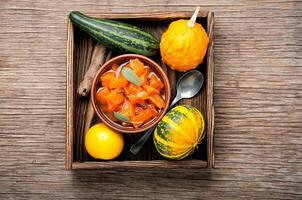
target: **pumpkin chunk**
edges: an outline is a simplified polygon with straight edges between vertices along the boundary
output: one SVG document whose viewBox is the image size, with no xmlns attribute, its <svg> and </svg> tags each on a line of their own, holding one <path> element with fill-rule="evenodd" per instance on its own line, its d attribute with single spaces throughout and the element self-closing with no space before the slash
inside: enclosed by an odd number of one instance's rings
<svg viewBox="0 0 302 200">
<path fill-rule="evenodd" d="M 155 88 L 160 91 L 164 86 L 164 85 L 160 79 L 159 80 L 155 74 L 152 74 L 150 78 L 150 83 L 149 85 L 154 88 Z"/>
<path fill-rule="evenodd" d="M 144 109 L 142 107 L 138 106 L 136 106 L 135 109 L 135 115 L 137 115 L 141 113 Z"/>
<path fill-rule="evenodd" d="M 165 103 L 161 96 L 157 94 L 153 95 L 152 95 L 147 99 L 152 103 L 158 108 L 160 109 L 165 107 Z"/>
<path fill-rule="evenodd" d="M 129 94 L 136 94 L 142 91 L 142 88 L 134 84 L 130 83 L 126 89 Z"/>
<path fill-rule="evenodd" d="M 111 112 L 116 110 L 121 103 L 123 103 L 124 99 L 125 99 L 124 96 L 115 91 L 112 91 L 111 93 L 106 96 L 106 99 L 109 111 L 111 111 Z"/>
<path fill-rule="evenodd" d="M 131 103 L 132 104 L 134 105 L 147 99 L 148 99 L 148 94 L 144 91 L 142 91 L 136 94 L 137 95 L 131 94 L 130 95 L 129 93 L 128 98 Z"/>
<path fill-rule="evenodd" d="M 116 72 L 119 66 L 117 63 L 113 63 L 115 64 L 112 64 L 112 70 Z"/>
<path fill-rule="evenodd" d="M 115 77 L 115 73 L 111 71 L 109 71 L 105 73 L 101 76 L 100 80 L 101 78 L 101 83 L 103 87 L 108 87 L 109 89 L 111 79 Z"/>
<path fill-rule="evenodd" d="M 98 90 L 96 95 L 97 101 L 103 105 L 104 105 L 108 102 L 106 102 L 106 97 L 110 92 L 108 88 L 107 87 L 103 87 Z"/>
<path fill-rule="evenodd" d="M 146 85 L 143 86 L 144 89 L 148 94 L 149 95 L 159 94 L 159 90 L 156 89 L 150 86 Z"/>
<path fill-rule="evenodd" d="M 139 77 L 141 81 L 142 85 L 147 85 L 148 83 L 148 76 L 150 72 L 150 68 L 147 66 L 145 66 L 143 74 L 139 76 Z"/>
<path fill-rule="evenodd" d="M 142 111 L 137 115 L 131 119 L 131 123 L 132 122 L 134 127 L 137 128 L 138 128 L 144 123 L 148 121 L 153 118 L 153 117 L 157 115 L 157 112 L 154 112 L 154 110 L 148 106 L 147 109 L 146 109 Z"/>
<path fill-rule="evenodd" d="M 121 75 L 120 74 L 118 78 L 114 77 L 113 76 L 110 80 L 109 87 L 111 89 L 121 88 L 125 87 L 128 83 L 128 81 Z"/>
<path fill-rule="evenodd" d="M 139 76 L 143 74 L 144 72 L 144 63 L 142 63 L 139 59 L 135 58 L 136 59 L 130 59 L 130 64 L 129 62 L 130 68 L 132 68 L 135 73 Z"/>
<path fill-rule="evenodd" d="M 125 100 L 121 109 L 120 113 L 130 118 L 134 117 L 135 116 L 135 112 L 134 107 L 128 100 Z"/>
</svg>

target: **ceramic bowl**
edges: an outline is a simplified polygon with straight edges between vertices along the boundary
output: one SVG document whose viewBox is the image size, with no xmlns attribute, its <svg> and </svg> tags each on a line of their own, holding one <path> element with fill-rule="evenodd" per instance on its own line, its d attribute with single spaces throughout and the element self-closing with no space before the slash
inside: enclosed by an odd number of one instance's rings
<svg viewBox="0 0 302 200">
<path fill-rule="evenodd" d="M 165 114 L 169 106 L 170 102 L 171 94 L 171 90 L 168 77 L 160 66 L 151 59 L 141 55 L 135 54 L 125 54 L 113 58 L 106 62 L 97 72 L 93 81 L 91 92 L 92 105 L 96 113 L 101 120 L 103 122 L 111 128 L 119 132 L 124 133 L 136 133 L 143 132 L 149 129 L 157 124 L 162 118 Z M 100 81 L 100 77 L 106 72 L 110 69 L 113 63 L 123 63 L 135 58 L 137 58 L 145 64 L 149 66 L 151 70 L 155 72 L 162 81 L 164 85 L 165 106 L 156 117 L 136 129 L 129 126 L 125 127 L 111 120 L 102 110 L 97 101 L 96 94 L 98 89 L 101 85 Z"/>
</svg>

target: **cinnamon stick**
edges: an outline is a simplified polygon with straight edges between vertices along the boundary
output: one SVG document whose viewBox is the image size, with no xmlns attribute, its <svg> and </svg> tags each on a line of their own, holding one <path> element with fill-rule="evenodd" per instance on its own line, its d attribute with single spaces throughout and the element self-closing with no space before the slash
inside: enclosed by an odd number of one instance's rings
<svg viewBox="0 0 302 200">
<path fill-rule="evenodd" d="M 84 96 L 84 97 L 88 96 L 89 92 L 90 92 L 93 80 L 96 73 L 100 66 L 104 63 L 106 56 L 106 48 L 102 45 L 99 43 L 97 43 L 94 49 L 90 65 L 84 76 L 84 77 L 79 86 L 77 92 L 80 96 Z"/>
<path fill-rule="evenodd" d="M 81 138 L 82 144 L 83 153 L 84 161 L 87 161 L 88 156 L 85 147 L 83 146 L 84 142 L 84 138 L 86 134 L 90 127 L 91 127 L 92 123 L 95 113 L 94 108 L 93 110 L 92 102 L 91 98 L 90 98 L 88 103 L 86 112 L 85 121 L 84 129 L 83 138 Z M 107 56 L 104 54 L 103 56 L 106 63 L 111 57 L 112 55 L 112 53 L 109 49 Z"/>
<path fill-rule="evenodd" d="M 90 127 L 95 113 L 92 105 L 92 101 L 90 97 L 87 107 L 85 121 L 84 132 L 86 133 Z M 111 58 L 112 54 L 112 53 L 110 50 L 107 55 L 108 56 L 103 56 L 107 58 L 106 59 L 105 61 L 107 61 Z"/>
</svg>

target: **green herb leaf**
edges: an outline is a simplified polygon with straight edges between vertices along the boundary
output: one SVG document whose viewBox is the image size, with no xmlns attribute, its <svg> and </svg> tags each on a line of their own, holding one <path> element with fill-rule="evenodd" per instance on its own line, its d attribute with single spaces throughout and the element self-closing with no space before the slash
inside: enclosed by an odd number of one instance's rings
<svg viewBox="0 0 302 200">
<path fill-rule="evenodd" d="M 130 82 L 139 86 L 143 85 L 142 84 L 140 79 L 133 70 L 128 67 L 124 67 L 122 70 L 122 75 L 123 73 L 124 78 Z"/>
<path fill-rule="evenodd" d="M 117 112 L 113 112 L 114 117 L 119 120 L 123 122 L 130 123 L 130 119 L 126 116 Z"/>
<path fill-rule="evenodd" d="M 116 73 L 115 77 L 118 78 L 121 71 L 122 71 L 123 67 L 127 65 L 129 62 L 129 61 L 126 62 L 121 64 L 118 68 L 116 72 Z"/>
</svg>

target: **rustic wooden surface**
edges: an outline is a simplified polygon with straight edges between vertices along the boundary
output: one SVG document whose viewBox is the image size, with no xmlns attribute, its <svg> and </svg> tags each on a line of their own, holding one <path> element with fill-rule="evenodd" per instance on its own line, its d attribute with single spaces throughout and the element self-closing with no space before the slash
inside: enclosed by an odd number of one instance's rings
<svg viewBox="0 0 302 200">
<path fill-rule="evenodd" d="M 240 199 L 244 198 L 279 199 L 302 199 L 302 191 L 302 40 L 302 1 L 265 0 L 259 1 L 208 0 L 192 1 L 179 0 L 173 1 L 91 1 L 83 0 L 75 1 L 42 1 L 30 2 L 25 0 L 13 1 L 5 0 L 0 2 L 0 93 L 0 199 L 92 199 L 139 199 L 146 197 L 153 199 Z M 134 168 L 98 171 L 68 171 L 64 170 L 65 154 L 66 129 L 66 17 L 70 10 L 81 10 L 87 12 L 116 12 L 181 11 L 192 10 L 197 3 L 204 9 L 215 11 L 214 47 L 215 55 L 215 140 L 215 170 L 197 169 L 160 170 L 155 168 L 138 170 Z"/>
</svg>

